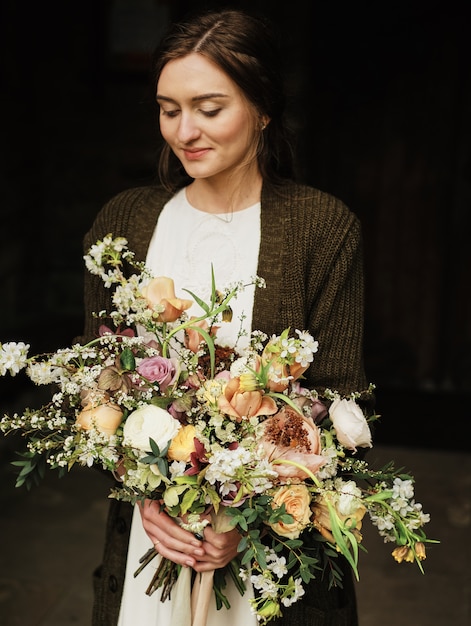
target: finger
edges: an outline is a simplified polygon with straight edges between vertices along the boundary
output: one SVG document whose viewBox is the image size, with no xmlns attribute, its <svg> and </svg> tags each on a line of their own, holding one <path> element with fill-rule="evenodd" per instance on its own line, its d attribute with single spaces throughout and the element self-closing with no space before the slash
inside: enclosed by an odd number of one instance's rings
<svg viewBox="0 0 471 626">
<path fill-rule="evenodd" d="M 193 534 L 181 528 L 176 521 L 165 513 L 161 511 L 158 504 L 148 501 L 140 509 L 144 529 L 152 542 L 156 551 L 161 555 L 181 565 L 192 566 L 196 563 L 196 559 L 204 556 L 204 550 L 202 542 L 195 539 Z"/>
</svg>

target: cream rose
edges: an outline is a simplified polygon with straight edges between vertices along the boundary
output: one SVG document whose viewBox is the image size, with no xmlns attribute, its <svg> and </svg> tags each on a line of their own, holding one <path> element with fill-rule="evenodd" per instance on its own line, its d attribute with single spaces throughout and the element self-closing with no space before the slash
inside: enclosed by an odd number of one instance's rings
<svg viewBox="0 0 471 626">
<path fill-rule="evenodd" d="M 110 402 L 106 402 L 96 406 L 89 404 L 76 416 L 76 423 L 85 430 L 90 430 L 93 428 L 108 436 L 114 435 L 122 420 L 123 412 L 119 406 Z"/>
<path fill-rule="evenodd" d="M 192 425 L 186 425 L 181 428 L 171 442 L 167 455 L 170 460 L 189 462 L 191 454 L 195 451 L 194 439 L 196 435 L 196 428 Z"/>
<path fill-rule="evenodd" d="M 153 439 L 161 450 L 165 448 L 169 441 L 173 439 L 181 427 L 180 422 L 174 418 L 165 410 L 154 405 L 150 404 L 139 408 L 132 412 L 126 420 L 123 429 L 123 443 L 146 453 L 151 450 L 149 440 Z"/>
<path fill-rule="evenodd" d="M 286 511 L 293 519 L 293 523 L 287 523 L 280 521 L 269 526 L 279 535 L 291 539 L 296 539 L 306 527 L 309 523 L 311 515 L 310 505 L 311 497 L 306 485 L 300 483 L 298 484 L 285 485 L 279 488 L 272 501 L 272 507 L 275 509 L 281 507 L 284 503 Z"/>
<path fill-rule="evenodd" d="M 371 432 L 365 417 L 361 409 L 354 400 L 342 399 L 335 399 L 329 409 L 329 414 L 336 432 L 339 442 L 348 449 L 356 451 L 357 446 L 362 447 L 372 447 Z"/>
</svg>

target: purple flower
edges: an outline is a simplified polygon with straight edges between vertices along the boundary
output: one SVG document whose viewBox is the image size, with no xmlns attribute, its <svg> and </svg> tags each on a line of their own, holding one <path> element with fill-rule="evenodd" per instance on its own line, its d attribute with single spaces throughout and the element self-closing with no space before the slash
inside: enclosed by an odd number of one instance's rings
<svg viewBox="0 0 471 626">
<path fill-rule="evenodd" d="M 143 359 L 137 368 L 139 374 L 149 381 L 158 383 L 159 387 L 162 392 L 165 392 L 168 386 L 174 383 L 178 378 L 180 371 L 178 360 L 173 358 L 167 358 L 160 356 L 156 356 Z"/>
</svg>

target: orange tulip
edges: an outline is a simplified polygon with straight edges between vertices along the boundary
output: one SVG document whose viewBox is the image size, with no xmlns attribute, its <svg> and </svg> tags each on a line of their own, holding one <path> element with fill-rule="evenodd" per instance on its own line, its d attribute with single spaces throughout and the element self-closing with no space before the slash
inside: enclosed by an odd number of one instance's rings
<svg viewBox="0 0 471 626">
<path fill-rule="evenodd" d="M 193 323 L 193 327 L 189 327 L 185 329 L 185 346 L 190 350 L 195 353 L 197 353 L 200 347 L 200 344 L 205 341 L 203 335 L 196 329 L 200 328 L 205 331 L 209 332 L 210 335 L 214 337 L 219 327 L 217 326 L 212 326 L 210 330 L 206 320 L 202 320 Z M 191 317 L 190 321 L 198 319 L 195 317 Z"/>
<path fill-rule="evenodd" d="M 163 311 L 159 312 L 156 318 L 158 322 L 172 322 L 177 320 L 185 310 L 189 309 L 193 304 L 193 300 L 181 299 L 176 297 L 174 283 L 173 279 L 166 277 L 155 277 L 142 290 L 143 297 L 147 300 L 149 308 L 154 309 L 163 307 Z"/>
<path fill-rule="evenodd" d="M 228 382 L 223 393 L 218 399 L 219 409 L 234 418 L 238 422 L 248 418 L 260 415 L 273 415 L 278 411 L 277 406 L 273 398 L 267 396 L 261 391 L 241 391 L 239 378 L 235 377 Z"/>
</svg>

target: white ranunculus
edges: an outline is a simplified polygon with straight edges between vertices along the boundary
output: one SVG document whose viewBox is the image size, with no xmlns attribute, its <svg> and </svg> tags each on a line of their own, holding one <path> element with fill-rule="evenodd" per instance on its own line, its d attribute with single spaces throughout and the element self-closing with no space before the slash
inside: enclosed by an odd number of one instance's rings
<svg viewBox="0 0 471 626">
<path fill-rule="evenodd" d="M 356 451 L 356 447 L 372 447 L 371 432 L 365 417 L 361 409 L 355 401 L 350 399 L 335 399 L 329 410 L 329 414 L 335 428 L 339 442 L 348 449 Z"/>
<path fill-rule="evenodd" d="M 176 434 L 181 426 L 180 422 L 174 418 L 165 410 L 154 405 L 147 405 L 137 409 L 130 414 L 126 420 L 123 429 L 123 443 L 145 452 L 151 451 L 149 440 L 152 439 L 156 442 L 160 450 L 164 449 L 167 444 Z"/>
</svg>

